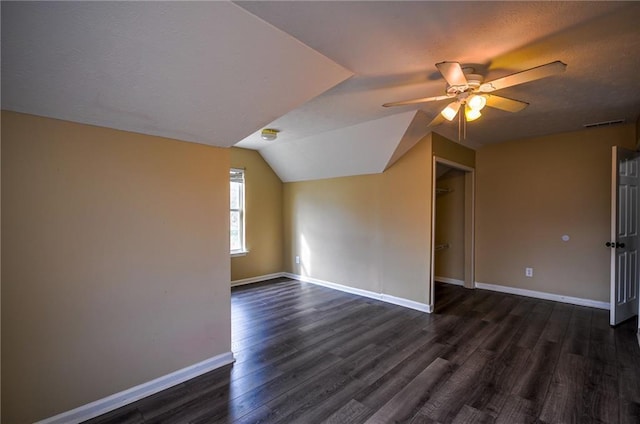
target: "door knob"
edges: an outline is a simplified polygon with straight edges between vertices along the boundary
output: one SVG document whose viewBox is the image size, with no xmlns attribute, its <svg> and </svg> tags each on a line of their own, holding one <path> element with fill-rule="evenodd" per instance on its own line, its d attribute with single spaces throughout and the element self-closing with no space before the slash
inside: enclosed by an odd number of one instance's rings
<svg viewBox="0 0 640 424">
<path fill-rule="evenodd" d="M 623 248 L 625 247 L 625 243 L 610 242 L 606 242 L 605 244 L 607 247 L 616 248 Z"/>
</svg>

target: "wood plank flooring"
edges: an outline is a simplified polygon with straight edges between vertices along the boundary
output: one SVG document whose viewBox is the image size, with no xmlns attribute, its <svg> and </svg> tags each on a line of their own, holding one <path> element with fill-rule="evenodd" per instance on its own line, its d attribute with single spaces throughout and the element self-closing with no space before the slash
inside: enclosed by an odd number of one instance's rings
<svg viewBox="0 0 640 424">
<path fill-rule="evenodd" d="M 609 327 L 607 311 L 442 284 L 436 286 L 436 313 L 428 314 L 298 281 L 279 279 L 232 289 L 232 348 L 237 362 L 87 422 L 93 424 L 122 423 L 409 423 L 581 423 L 640 424 L 640 350 L 636 336 L 637 320 L 633 320 L 613 329 Z"/>
</svg>

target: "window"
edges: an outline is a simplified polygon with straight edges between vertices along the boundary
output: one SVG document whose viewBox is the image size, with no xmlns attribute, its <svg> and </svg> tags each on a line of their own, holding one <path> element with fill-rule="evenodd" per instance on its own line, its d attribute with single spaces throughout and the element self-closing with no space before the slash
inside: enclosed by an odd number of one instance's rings
<svg viewBox="0 0 640 424">
<path fill-rule="evenodd" d="M 246 253 L 245 244 L 245 231 L 244 190 L 245 186 L 244 175 L 244 170 L 231 168 L 230 173 L 230 252 L 232 255 L 237 254 L 242 254 Z"/>
</svg>

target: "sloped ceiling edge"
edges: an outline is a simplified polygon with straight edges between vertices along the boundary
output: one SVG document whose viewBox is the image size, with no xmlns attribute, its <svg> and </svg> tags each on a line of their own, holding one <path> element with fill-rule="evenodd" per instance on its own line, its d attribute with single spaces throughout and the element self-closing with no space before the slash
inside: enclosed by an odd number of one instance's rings
<svg viewBox="0 0 640 424">
<path fill-rule="evenodd" d="M 292 182 L 378 173 L 383 172 L 390 158 L 406 133 L 417 112 L 411 111 L 382 118 L 300 139 L 274 144 L 259 151 L 283 182 Z"/>
<path fill-rule="evenodd" d="M 2 109 L 223 147 L 231 146 L 256 130 L 351 76 L 351 72 L 289 35 L 232 3 L 221 2 L 2 2 Z"/>
</svg>

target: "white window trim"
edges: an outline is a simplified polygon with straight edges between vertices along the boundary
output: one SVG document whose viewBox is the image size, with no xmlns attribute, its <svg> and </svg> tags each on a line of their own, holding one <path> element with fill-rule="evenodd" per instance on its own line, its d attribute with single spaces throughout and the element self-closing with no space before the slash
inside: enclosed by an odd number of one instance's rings
<svg viewBox="0 0 640 424">
<path fill-rule="evenodd" d="M 245 174 L 245 170 L 242 168 L 231 168 L 229 172 L 238 172 L 242 173 L 242 188 L 240 198 L 240 209 L 233 209 L 232 210 L 230 206 L 230 211 L 236 211 L 240 212 L 240 216 L 241 224 L 240 228 L 241 236 L 241 249 L 234 250 L 230 250 L 231 257 L 237 257 L 244 256 L 249 252 L 246 248 L 246 222 L 245 197 L 245 189 L 246 185 Z"/>
</svg>

